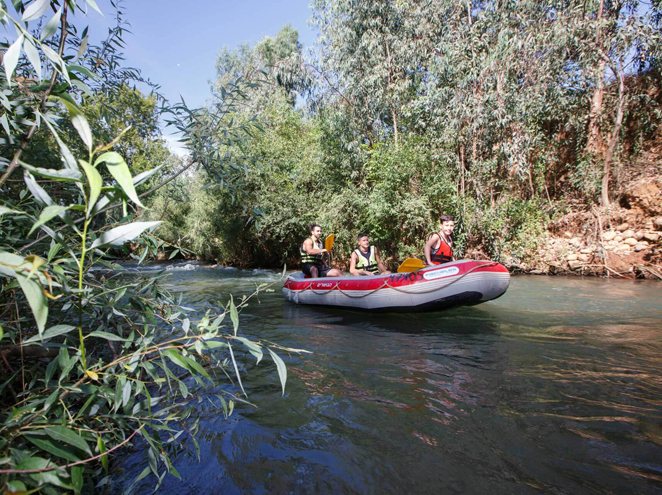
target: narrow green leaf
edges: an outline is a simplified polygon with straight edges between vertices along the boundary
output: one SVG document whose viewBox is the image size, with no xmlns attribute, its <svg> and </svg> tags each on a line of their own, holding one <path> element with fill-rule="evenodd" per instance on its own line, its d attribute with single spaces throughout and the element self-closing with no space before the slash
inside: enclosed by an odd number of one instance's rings
<svg viewBox="0 0 662 495">
<path fill-rule="evenodd" d="M 41 469 L 51 466 L 55 465 L 51 460 L 35 456 L 31 456 L 23 459 L 17 464 L 16 469 L 24 470 Z"/>
<path fill-rule="evenodd" d="M 267 348 L 270 354 L 276 365 L 282 388 L 282 396 L 285 392 L 285 388 L 287 377 L 287 369 L 285 364 L 281 358 L 274 352 L 269 348 Z"/>
<path fill-rule="evenodd" d="M 77 131 L 82 140 L 85 144 L 90 151 L 93 145 L 93 139 L 91 129 L 87 120 L 85 116 L 81 112 L 71 116 L 71 120 L 72 124 Z"/>
<path fill-rule="evenodd" d="M 97 169 L 84 160 L 79 160 L 79 164 L 83 169 L 88 179 L 89 187 L 88 209 L 87 214 L 89 215 L 97 201 L 100 194 L 103 183 L 102 178 Z"/>
<path fill-rule="evenodd" d="M 62 216 L 62 214 L 68 210 L 68 207 L 57 205 L 49 205 L 41 212 L 39 217 L 37 221 L 33 224 L 28 234 L 29 236 L 35 230 L 52 219 L 57 216 Z"/>
<path fill-rule="evenodd" d="M 98 13 L 101 15 L 103 15 L 102 11 L 99 8 L 95 0 L 86 0 L 86 3 L 91 7 Z"/>
<path fill-rule="evenodd" d="M 231 359 L 239 385 L 245 397 L 246 396 L 247 398 L 247 395 L 245 391 L 243 386 L 238 368 L 231 344 L 229 342 L 228 344 L 228 349 L 230 353 Z"/>
<path fill-rule="evenodd" d="M 233 328 L 234 336 L 237 336 L 237 332 L 239 325 L 239 321 L 238 312 L 231 295 L 230 306 L 230 314 L 231 320 L 233 324 Z"/>
<path fill-rule="evenodd" d="M 191 371 L 210 379 L 210 377 L 208 373 L 198 362 L 191 358 L 184 356 L 182 356 L 186 362 L 188 366 L 188 367 Z"/>
<path fill-rule="evenodd" d="M 63 426 L 53 426 L 43 430 L 48 436 L 55 440 L 63 442 L 75 447 L 88 454 L 91 455 L 92 453 L 86 441 L 76 432 Z"/>
<path fill-rule="evenodd" d="M 126 407 L 127 403 L 128 404 L 131 397 L 132 386 L 132 382 L 129 380 L 127 380 L 124 385 L 122 391 L 122 407 Z"/>
<path fill-rule="evenodd" d="M 146 181 L 156 173 L 162 168 L 162 166 L 158 166 L 152 169 L 142 172 L 133 177 L 133 183 L 135 187 L 141 184 Z"/>
<path fill-rule="evenodd" d="M 75 466 L 71 468 L 71 483 L 75 494 L 77 495 L 81 493 L 83 486 L 83 466 Z"/>
<path fill-rule="evenodd" d="M 98 166 L 102 162 L 106 164 L 106 167 L 128 197 L 137 205 L 143 207 L 143 205 L 140 201 L 136 192 L 130 170 L 123 157 L 117 152 L 110 151 L 102 154 L 95 160 L 94 167 Z"/>
<path fill-rule="evenodd" d="M 178 384 L 180 391 L 181 394 L 183 398 L 187 398 L 189 394 L 189 392 L 188 388 L 183 381 L 179 381 Z"/>
<path fill-rule="evenodd" d="M 47 126 L 51 132 L 59 146 L 62 160 L 63 160 L 64 164 L 68 169 L 78 171 L 78 166 L 75 158 L 73 154 L 62 140 L 56 130 L 54 126 L 49 122 L 47 118 L 42 118 L 43 121 Z"/>
<path fill-rule="evenodd" d="M 0 124 L 5 131 L 7 135 L 10 144 L 14 144 L 14 139 L 13 139 L 9 123 L 6 112 L 5 114 L 4 112 L 0 118 Z"/>
<path fill-rule="evenodd" d="M 95 337 L 104 339 L 110 341 L 126 341 L 126 339 L 122 337 L 108 332 L 100 331 L 95 331 L 90 333 L 85 337 Z"/>
<path fill-rule="evenodd" d="M 36 335 L 24 341 L 24 345 L 25 344 L 42 341 L 42 342 L 53 338 L 57 336 L 65 334 L 70 332 L 76 328 L 75 326 L 63 324 L 59 324 L 48 328 L 42 335 Z"/>
<path fill-rule="evenodd" d="M 249 350 L 252 355 L 256 357 L 256 365 L 259 364 L 263 357 L 263 352 L 260 346 L 253 342 L 243 337 L 237 336 L 237 340 L 241 341 Z"/>
<path fill-rule="evenodd" d="M 48 453 L 67 460 L 74 462 L 81 460 L 80 456 L 76 455 L 76 453 L 70 450 L 67 450 L 66 446 L 61 445 L 48 438 L 40 438 L 29 435 L 25 435 L 25 438 L 42 450 Z"/>
<path fill-rule="evenodd" d="M 188 364 L 182 355 L 177 350 L 173 349 L 168 349 L 161 354 L 165 355 L 172 363 L 190 372 Z"/>
<path fill-rule="evenodd" d="M 120 226 L 112 229 L 104 233 L 92 243 L 91 248 L 94 248 L 106 245 L 110 245 L 119 246 L 141 235 L 145 230 L 153 228 L 159 225 L 162 221 L 153 221 L 149 222 L 136 222 Z"/>
<path fill-rule="evenodd" d="M 0 216 L 7 214 L 23 215 L 27 215 L 24 212 L 17 210 L 16 210 L 0 205 Z"/>
<path fill-rule="evenodd" d="M 24 179 L 27 186 L 29 190 L 32 194 L 36 201 L 40 204 L 44 206 L 52 205 L 54 203 L 52 199 L 48 193 L 39 185 L 32 174 L 26 170 L 24 173 Z"/>
<path fill-rule="evenodd" d="M 50 4 L 50 0 L 35 0 L 26 8 L 22 16 L 22 20 L 25 22 L 28 22 L 32 20 L 37 19 L 42 16 Z"/>
<path fill-rule="evenodd" d="M 102 466 L 105 472 L 108 472 L 108 456 L 103 454 L 105 454 L 107 450 L 105 444 L 105 443 L 101 435 L 100 434 L 97 438 L 97 449 L 100 455 L 101 454 L 102 454 L 101 459 Z"/>
<path fill-rule="evenodd" d="M 70 64 L 66 67 L 70 73 L 78 73 L 83 74 L 83 75 L 93 79 L 97 79 L 99 77 L 87 68 L 83 66 L 75 64 Z"/>
<path fill-rule="evenodd" d="M 41 286 L 33 278 L 29 279 L 24 275 L 20 273 L 16 273 L 16 278 L 22 290 L 25 295 L 34 317 L 37 325 L 40 336 L 43 333 L 48 315 L 48 304 L 47 299 L 42 290 Z"/>
<path fill-rule="evenodd" d="M 66 181 L 78 181 L 82 176 L 80 171 L 67 168 L 61 169 L 53 169 L 37 167 L 21 162 L 21 166 L 25 169 L 34 174 L 51 179 Z"/>
<path fill-rule="evenodd" d="M 41 41 L 45 40 L 54 34 L 57 30 L 60 23 L 61 13 L 63 12 L 61 6 L 46 24 L 43 29 L 41 35 Z"/>
<path fill-rule="evenodd" d="M 23 42 L 24 36 L 21 34 L 12 44 L 7 50 L 4 54 L 3 63 L 5 70 L 7 82 L 11 83 L 10 82 L 15 69 L 18 63 Z"/>
<path fill-rule="evenodd" d="M 30 39 L 26 39 L 23 46 L 25 52 L 30 64 L 34 67 L 37 78 L 37 81 L 41 81 L 42 73 L 42 66 L 39 54 L 36 48 Z"/>
<path fill-rule="evenodd" d="M 0 251 L 0 274 L 12 277 L 16 277 L 16 271 L 22 264 L 26 263 L 25 259 L 21 256 L 11 253 L 4 251 Z"/>
</svg>

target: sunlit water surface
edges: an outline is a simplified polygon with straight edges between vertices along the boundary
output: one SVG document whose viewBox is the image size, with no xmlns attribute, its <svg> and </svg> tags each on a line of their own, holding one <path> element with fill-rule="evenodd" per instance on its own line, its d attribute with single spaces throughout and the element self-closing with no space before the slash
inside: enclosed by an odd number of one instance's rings
<svg viewBox="0 0 662 495">
<path fill-rule="evenodd" d="M 287 356 L 288 378 L 285 397 L 281 397 L 275 366 L 267 357 L 257 366 L 250 360 L 243 375 L 249 398 L 258 407 L 239 406 L 227 421 L 203 402 L 197 408 L 200 419 L 200 461 L 190 440 L 185 440 L 173 463 L 183 478 L 165 477 L 158 493 L 399 493 L 559 493 L 662 493 L 662 285 L 654 282 L 577 278 L 513 277 L 508 292 L 498 300 L 475 306 L 422 314 L 378 314 L 300 306 L 282 300 L 278 272 L 266 270 L 245 271 L 179 263 L 168 266 L 167 287 L 183 294 L 184 303 L 202 313 L 208 309 L 217 311 L 230 297 L 251 293 L 256 284 L 275 281 L 274 292 L 263 294 L 242 313 L 240 332 L 245 336 L 312 351 L 311 355 Z M 116 460 L 111 492 L 124 493 L 148 462 L 141 444 Z M 135 487 L 137 493 L 151 492 L 156 480 L 149 476 Z"/>
</svg>

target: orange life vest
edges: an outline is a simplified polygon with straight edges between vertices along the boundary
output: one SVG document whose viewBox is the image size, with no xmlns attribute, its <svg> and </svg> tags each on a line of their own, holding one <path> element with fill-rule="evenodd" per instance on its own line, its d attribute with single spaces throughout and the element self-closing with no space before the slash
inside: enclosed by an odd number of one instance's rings
<svg viewBox="0 0 662 495">
<path fill-rule="evenodd" d="M 452 248 L 445 240 L 442 236 L 437 233 L 431 235 L 436 235 L 440 238 L 439 246 L 435 249 L 431 251 L 430 258 L 433 264 L 437 265 L 449 262 L 453 260 L 453 253 Z"/>
</svg>

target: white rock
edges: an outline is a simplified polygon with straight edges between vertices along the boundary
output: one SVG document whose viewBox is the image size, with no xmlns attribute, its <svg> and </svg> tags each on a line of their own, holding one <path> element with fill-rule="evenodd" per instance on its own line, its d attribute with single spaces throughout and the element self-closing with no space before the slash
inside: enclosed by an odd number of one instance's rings
<svg viewBox="0 0 662 495">
<path fill-rule="evenodd" d="M 660 235 L 656 233 L 644 233 L 642 238 L 643 240 L 653 242 L 657 242 L 660 237 Z"/>
<path fill-rule="evenodd" d="M 613 240 L 617 242 L 621 242 L 623 240 L 623 236 L 619 234 L 620 235 L 616 235 Z"/>
<path fill-rule="evenodd" d="M 640 240 L 643 238 L 644 234 L 643 232 L 639 231 L 634 235 L 635 239 Z"/>
<path fill-rule="evenodd" d="M 590 254 L 594 252 L 594 248 L 590 247 L 585 248 L 581 249 L 580 253 L 583 254 Z"/>
<path fill-rule="evenodd" d="M 627 222 L 626 222 L 617 226 L 616 229 L 617 231 L 622 232 L 628 229 L 629 226 Z"/>
<path fill-rule="evenodd" d="M 583 263 L 579 261 L 573 260 L 574 261 L 569 261 L 568 264 L 571 270 L 575 270 L 583 265 Z"/>
<path fill-rule="evenodd" d="M 624 230 L 622 234 L 624 238 L 628 238 L 636 236 L 635 235 L 635 231 L 631 229 L 629 229 L 625 231 Z"/>
<path fill-rule="evenodd" d="M 639 252 L 648 248 L 648 243 L 644 241 L 640 242 L 638 242 L 634 247 L 634 251 L 637 252 Z"/>
<path fill-rule="evenodd" d="M 585 254 L 581 254 L 577 256 L 577 258 L 578 260 L 584 262 L 588 262 L 590 258 L 589 255 Z"/>
<path fill-rule="evenodd" d="M 627 237 L 623 242 L 625 244 L 632 246 L 636 245 L 638 242 L 635 238 L 631 237 Z"/>
<path fill-rule="evenodd" d="M 566 261 L 574 261 L 578 258 L 576 254 L 572 253 L 566 256 Z"/>
</svg>

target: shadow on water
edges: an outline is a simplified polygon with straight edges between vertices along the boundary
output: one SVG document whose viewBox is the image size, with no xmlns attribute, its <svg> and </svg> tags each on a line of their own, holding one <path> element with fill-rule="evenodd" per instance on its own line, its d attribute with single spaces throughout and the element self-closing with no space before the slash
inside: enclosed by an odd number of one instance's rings
<svg viewBox="0 0 662 495">
<path fill-rule="evenodd" d="M 249 364 L 242 371 L 250 400 L 259 407 L 239 407 L 228 420 L 218 417 L 202 395 L 196 409 L 200 424 L 200 462 L 190 442 L 183 440 L 175 464 L 184 480 L 167 477 L 159 493 L 542 493 L 658 493 L 662 487 L 661 373 L 659 356 L 662 351 L 660 293 L 659 285 L 526 277 L 514 277 L 509 292 L 499 300 L 474 307 L 457 308 L 438 313 L 386 314 L 293 305 L 283 300 L 278 286 L 241 312 L 241 331 L 248 336 L 311 351 L 310 355 L 286 356 L 289 383 L 282 399 L 272 363 Z M 185 302 L 201 311 L 227 299 L 229 293 L 246 293 L 263 280 L 277 281 L 279 273 L 266 271 L 232 274 L 205 269 L 175 271 L 169 285 L 185 294 Z M 138 449 L 119 461 L 112 490 L 122 492 L 146 464 L 144 452 Z M 146 492 L 154 481 L 144 480 L 137 491 Z"/>
</svg>

